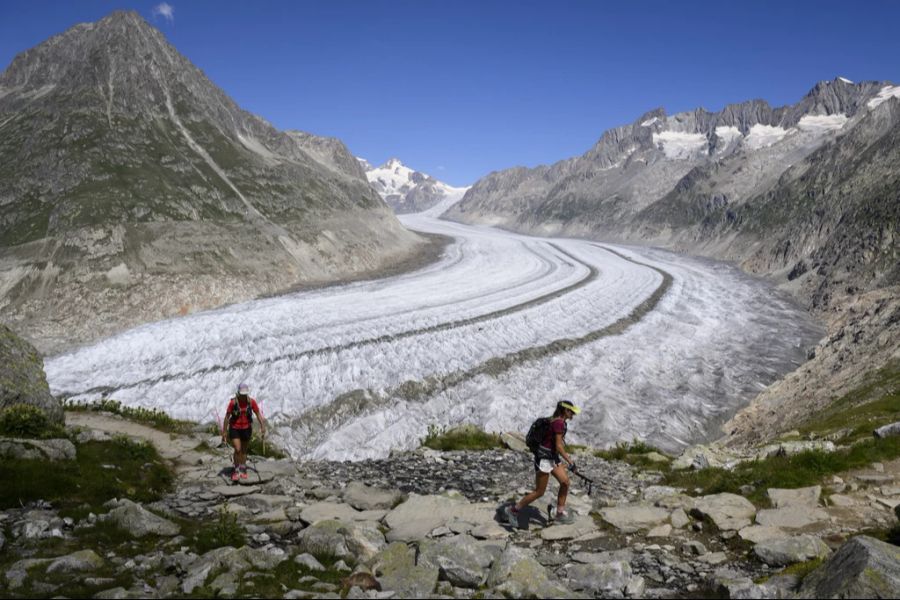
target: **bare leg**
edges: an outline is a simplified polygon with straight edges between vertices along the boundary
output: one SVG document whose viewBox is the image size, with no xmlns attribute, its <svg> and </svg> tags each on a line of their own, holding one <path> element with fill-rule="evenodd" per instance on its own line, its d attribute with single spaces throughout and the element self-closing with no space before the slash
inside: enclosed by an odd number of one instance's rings
<svg viewBox="0 0 900 600">
<path fill-rule="evenodd" d="M 551 473 L 559 483 L 559 488 L 557 506 L 557 511 L 564 511 L 570 484 L 570 482 L 566 467 L 561 464 L 555 467 Z"/>
<path fill-rule="evenodd" d="M 240 438 L 233 438 L 231 441 L 234 448 L 233 459 L 233 464 L 236 469 L 240 465 L 241 451 L 241 442 Z"/>
<path fill-rule="evenodd" d="M 516 510 L 520 510 L 538 499 L 544 495 L 549 479 L 549 473 L 537 472 L 536 477 L 535 490 L 522 498 L 516 506 Z"/>
</svg>

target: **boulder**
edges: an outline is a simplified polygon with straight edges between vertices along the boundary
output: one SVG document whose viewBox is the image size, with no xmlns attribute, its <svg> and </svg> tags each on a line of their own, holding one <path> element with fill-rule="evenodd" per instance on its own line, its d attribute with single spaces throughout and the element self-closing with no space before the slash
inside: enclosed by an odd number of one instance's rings
<svg viewBox="0 0 900 600">
<path fill-rule="evenodd" d="M 756 525 L 752 525 L 741 529 L 737 534 L 744 540 L 755 544 L 769 540 L 783 539 L 791 536 L 787 532 L 777 527 L 772 527 Z"/>
<path fill-rule="evenodd" d="M 593 594 L 615 592 L 622 592 L 629 583 L 632 577 L 632 570 L 629 563 L 624 561 L 612 561 L 607 563 L 597 564 L 575 564 L 567 569 L 566 574 L 571 589 L 578 591 L 587 591 Z"/>
<path fill-rule="evenodd" d="M 528 550 L 514 546 L 509 546 L 504 551 L 494 562 L 487 579 L 487 585 L 495 589 L 495 591 L 508 597 L 523 598 L 572 598 L 577 596 L 563 585 L 553 580 L 548 572 L 534 557 Z"/>
<path fill-rule="evenodd" d="M 48 460 L 53 461 L 74 460 L 76 456 L 76 447 L 69 439 L 52 439 L 44 440 L 9 438 L 2 438 L 0 442 L 0 458 L 7 460 Z"/>
<path fill-rule="evenodd" d="M 140 538 L 149 535 L 165 536 L 172 537 L 178 535 L 181 528 L 176 524 L 151 512 L 142 506 L 127 499 L 116 500 L 112 510 L 103 517 L 104 520 L 111 521 L 134 537 Z"/>
<path fill-rule="evenodd" d="M 359 560 L 367 560 L 383 549 L 386 543 L 383 535 L 375 523 L 358 523 L 333 520 L 323 520 L 316 523 L 300 532 L 297 537 L 297 545 L 301 552 L 306 552 L 316 556 L 329 556 L 337 558 L 353 558 Z"/>
<path fill-rule="evenodd" d="M 303 553 L 294 557 L 294 562 L 310 571 L 325 571 L 325 568 L 315 557 L 308 553 Z"/>
<path fill-rule="evenodd" d="M 790 537 L 764 540 L 756 544 L 753 549 L 753 553 L 763 562 L 773 567 L 784 567 L 798 562 L 827 557 L 830 553 L 830 548 L 820 539 L 810 534 Z"/>
<path fill-rule="evenodd" d="M 287 552 L 276 547 L 253 548 L 245 546 L 238 549 L 231 547 L 222 547 L 211 550 L 197 559 L 189 565 L 181 587 L 183 593 L 189 595 L 198 587 L 202 586 L 213 572 L 219 572 L 216 585 L 220 591 L 227 591 L 232 582 L 249 570 L 270 571 L 289 558 Z"/>
<path fill-rule="evenodd" d="M 812 451 L 833 452 L 837 449 L 833 442 L 825 440 L 806 440 L 802 441 L 785 441 L 765 446 L 759 449 L 756 454 L 756 458 L 761 459 L 769 458 L 777 456 L 791 456 L 803 452 Z"/>
<path fill-rule="evenodd" d="M 823 510 L 818 508 L 790 506 L 785 508 L 767 509 L 760 510 L 756 515 L 756 522 L 760 525 L 772 527 L 778 527 L 786 529 L 799 529 L 811 525 L 829 520 L 829 515 Z"/>
<path fill-rule="evenodd" d="M 489 569 L 494 559 L 493 554 L 483 546 L 478 544 L 473 537 L 464 534 L 437 540 L 425 540 L 419 544 L 418 564 L 427 567 L 433 567 L 439 569 L 440 579 L 448 582 L 457 587 L 470 588 L 477 588 L 485 583 Z"/>
<path fill-rule="evenodd" d="M 19 337 L 6 325 L 0 324 L 0 388 L 0 410 L 19 404 L 34 406 L 42 410 L 51 422 L 62 425 L 64 421 L 63 405 L 51 395 L 44 368 L 42 357 L 32 345 Z"/>
<path fill-rule="evenodd" d="M 738 530 L 751 524 L 751 519 L 756 513 L 756 508 L 751 502 L 742 496 L 729 493 L 722 493 L 713 495 L 705 496 L 696 499 L 695 505 L 691 512 L 694 516 L 712 522 L 720 531 Z"/>
<path fill-rule="evenodd" d="M 900 435 L 900 422 L 896 422 L 878 428 L 873 431 L 873 435 L 877 438 L 883 438 L 887 437 Z"/>
<path fill-rule="evenodd" d="M 671 534 L 672 530 L 672 526 L 667 523 L 655 527 L 647 532 L 647 537 L 667 537 Z"/>
<path fill-rule="evenodd" d="M 500 435 L 501 442 L 509 449 L 518 452 L 529 452 L 524 435 L 518 432 L 505 432 Z"/>
<path fill-rule="evenodd" d="M 857 536 L 845 543 L 821 566 L 804 579 L 798 595 L 804 598 L 896 598 L 900 589 L 900 547 L 894 546 L 867 536 Z"/>
<path fill-rule="evenodd" d="M 598 512 L 603 520 L 624 533 L 630 533 L 645 529 L 654 527 L 669 520 L 669 511 L 663 508 L 643 505 L 624 505 L 602 509 Z"/>
<path fill-rule="evenodd" d="M 767 490 L 767 494 L 774 508 L 795 507 L 818 507 L 821 493 L 821 486 L 816 486 L 793 489 L 782 489 L 772 488 Z"/>
<path fill-rule="evenodd" d="M 422 598 L 430 596 L 436 587 L 439 575 L 439 567 L 415 564 L 415 551 L 402 542 L 395 542 L 390 544 L 375 556 L 371 562 L 373 571 L 384 591 L 394 591 L 397 597 L 416 598 Z"/>
<path fill-rule="evenodd" d="M 361 511 L 378 510 L 390 510 L 400 502 L 403 497 L 402 493 L 396 490 L 389 490 L 371 487 L 359 482 L 354 481 L 347 485 L 343 492 L 342 497 L 345 502 L 354 508 Z"/>
<path fill-rule="evenodd" d="M 88 549 L 86 550 L 78 551 L 68 555 L 57 558 L 47 567 L 47 573 L 66 573 L 87 572 L 99 569 L 104 565 L 104 560 L 92 550 Z"/>
<path fill-rule="evenodd" d="M 438 496 L 410 494 L 409 498 L 389 512 L 384 519 L 384 523 L 388 526 L 389 530 L 386 536 L 388 541 L 417 541 L 425 538 L 438 527 L 457 521 L 468 523 L 473 527 L 493 523 L 496 507 L 491 504 L 471 504 L 464 497 Z"/>
<path fill-rule="evenodd" d="M 387 513 L 383 510 L 374 510 L 358 511 L 348 504 L 327 502 L 319 502 L 303 508 L 300 514 L 300 519 L 305 522 L 311 524 L 325 520 L 354 521 L 380 521 Z"/>
<path fill-rule="evenodd" d="M 4 577 L 7 583 L 8 589 L 12 590 L 22 587 L 29 575 L 29 571 L 34 568 L 50 563 L 52 559 L 24 559 L 16 562 L 5 572 Z"/>
<path fill-rule="evenodd" d="M 573 539 L 596 532 L 598 528 L 592 517 L 588 516 L 577 516 L 572 524 L 558 524 L 542 529 L 540 534 L 542 539 L 546 541 L 555 541 Z"/>
<path fill-rule="evenodd" d="M 671 512 L 670 518 L 670 522 L 673 527 L 677 529 L 681 529 L 690 523 L 690 520 L 688 516 L 682 508 L 678 508 Z"/>
</svg>

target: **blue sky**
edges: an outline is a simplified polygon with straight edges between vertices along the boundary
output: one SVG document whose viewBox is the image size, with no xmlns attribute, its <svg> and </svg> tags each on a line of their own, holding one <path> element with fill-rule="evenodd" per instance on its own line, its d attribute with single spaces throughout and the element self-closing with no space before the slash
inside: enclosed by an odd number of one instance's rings
<svg viewBox="0 0 900 600">
<path fill-rule="evenodd" d="M 900 2 L 631 2 L 622 7 L 607 2 L 374 0 L 303 2 L 169 1 L 171 19 L 154 10 L 161 2 L 83 0 L 74 2 L 32 0 L 26 3 L 0 0 L 0 68 L 5 68 L 16 54 L 79 22 L 95 21 L 117 8 L 135 9 L 166 34 L 171 43 L 241 105 L 283 129 L 292 128 L 341 138 L 355 154 L 378 164 L 395 155 L 410 166 L 457 185 L 470 183 L 493 170 L 549 163 L 585 152 L 609 127 L 631 122 L 647 111 L 661 105 L 670 113 L 702 107 L 719 111 L 725 104 L 759 97 L 777 105 L 797 102 L 817 81 L 842 76 L 855 80 L 900 80 Z"/>
</svg>

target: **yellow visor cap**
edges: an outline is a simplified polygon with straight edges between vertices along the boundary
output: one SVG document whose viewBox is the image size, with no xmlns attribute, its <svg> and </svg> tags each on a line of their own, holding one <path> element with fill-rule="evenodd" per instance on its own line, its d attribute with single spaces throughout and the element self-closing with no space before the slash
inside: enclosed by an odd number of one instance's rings
<svg viewBox="0 0 900 600">
<path fill-rule="evenodd" d="M 564 401 L 560 404 L 565 408 L 572 411 L 576 415 L 580 413 L 581 411 L 579 408 L 572 403 L 567 401 Z"/>
</svg>

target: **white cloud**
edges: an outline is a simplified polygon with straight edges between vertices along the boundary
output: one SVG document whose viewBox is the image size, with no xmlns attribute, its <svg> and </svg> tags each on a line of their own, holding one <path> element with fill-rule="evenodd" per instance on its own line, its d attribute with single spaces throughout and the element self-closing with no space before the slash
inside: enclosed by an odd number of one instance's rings
<svg viewBox="0 0 900 600">
<path fill-rule="evenodd" d="M 174 7 L 166 2 L 162 2 L 153 8 L 153 16 L 161 16 L 170 22 L 174 21 Z"/>
</svg>

